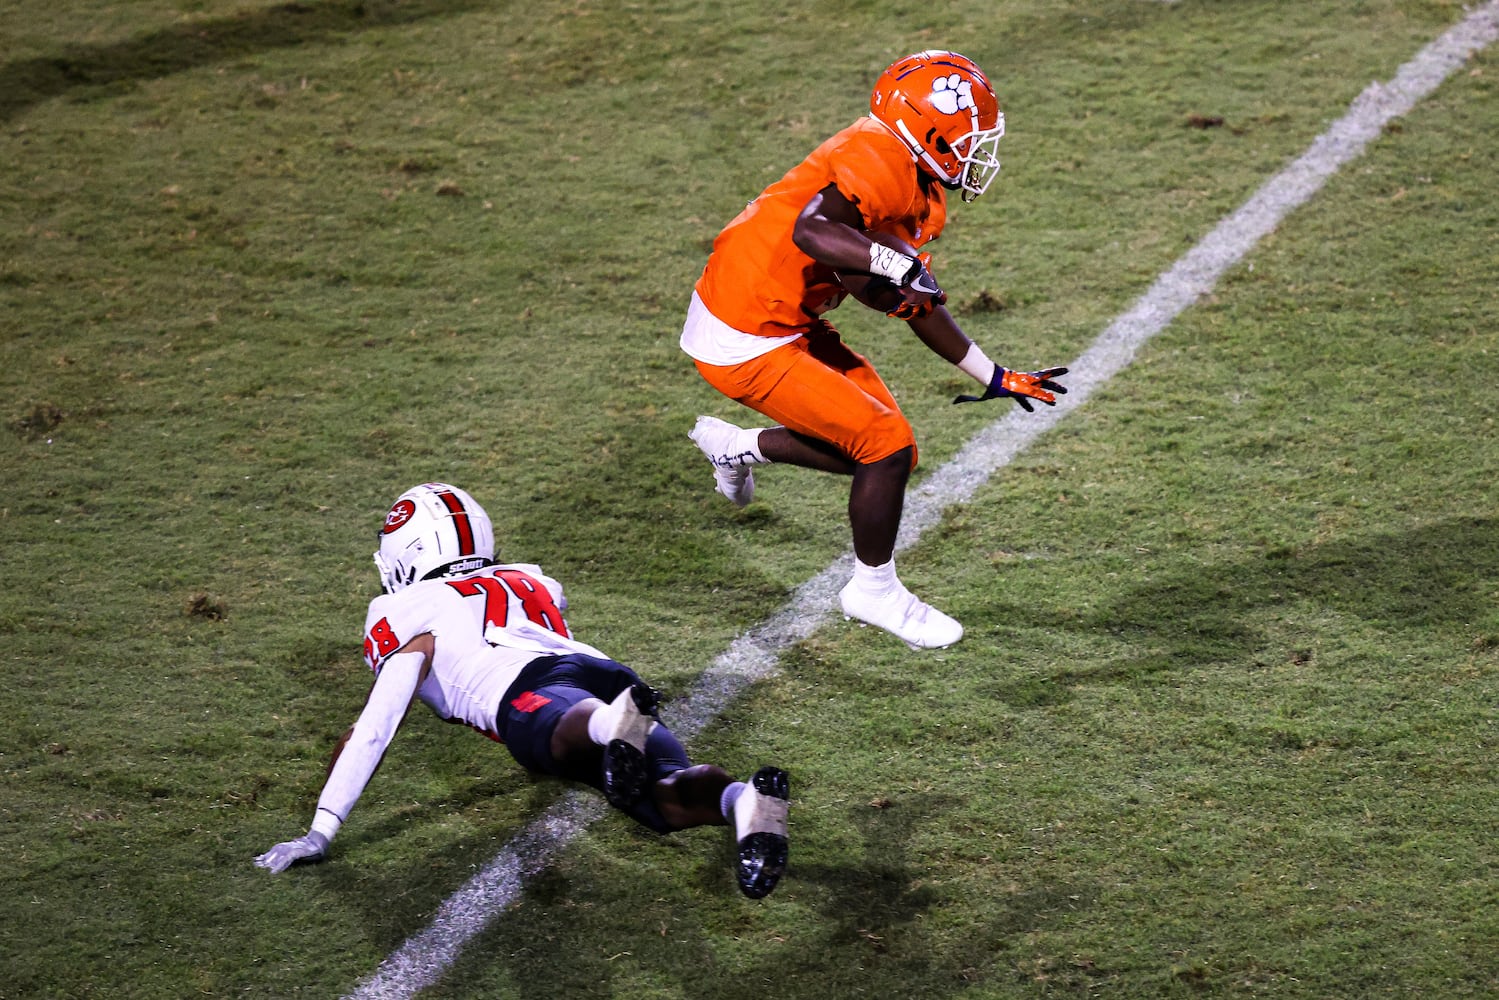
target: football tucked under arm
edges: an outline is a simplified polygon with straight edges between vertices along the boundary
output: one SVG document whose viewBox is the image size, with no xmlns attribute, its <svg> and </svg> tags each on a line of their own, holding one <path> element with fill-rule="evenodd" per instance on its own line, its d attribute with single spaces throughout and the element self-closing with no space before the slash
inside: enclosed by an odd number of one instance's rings
<svg viewBox="0 0 1499 1000">
<path fill-rule="evenodd" d="M 875 271 L 873 258 L 869 270 L 835 270 L 836 278 L 850 296 L 867 307 L 901 319 L 912 319 L 929 313 L 933 306 L 945 302 L 946 297 L 931 278 L 929 268 L 930 255 L 922 253 L 898 236 L 877 231 L 868 231 L 864 234 L 881 247 L 894 251 L 904 258 L 921 262 L 920 273 L 907 287 L 913 289 L 912 294 L 904 291 L 896 278 Z"/>
<path fill-rule="evenodd" d="M 884 277 L 864 272 L 836 271 L 838 281 L 853 299 L 866 307 L 888 314 L 892 312 L 902 304 L 903 297 L 894 283 Z"/>
</svg>

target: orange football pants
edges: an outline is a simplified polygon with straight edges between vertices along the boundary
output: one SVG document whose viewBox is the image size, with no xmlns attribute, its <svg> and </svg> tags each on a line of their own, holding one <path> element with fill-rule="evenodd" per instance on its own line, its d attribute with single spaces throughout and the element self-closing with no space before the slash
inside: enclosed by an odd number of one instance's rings
<svg viewBox="0 0 1499 1000">
<path fill-rule="evenodd" d="M 916 463 L 915 434 L 889 390 L 867 359 L 850 349 L 831 326 L 822 323 L 799 340 L 784 344 L 761 356 L 734 365 L 718 366 L 696 361 L 696 367 L 705 380 L 724 395 L 759 412 L 791 430 L 830 443 L 858 463 L 873 463 L 911 446 L 913 469 Z"/>
</svg>

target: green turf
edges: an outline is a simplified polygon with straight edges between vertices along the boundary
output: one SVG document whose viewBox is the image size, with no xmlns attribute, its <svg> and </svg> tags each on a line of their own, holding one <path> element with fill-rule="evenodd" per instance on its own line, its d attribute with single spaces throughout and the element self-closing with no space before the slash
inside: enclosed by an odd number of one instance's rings
<svg viewBox="0 0 1499 1000">
<path fill-rule="evenodd" d="M 559 793 L 482 739 L 415 714 L 324 864 L 270 878 L 249 859 L 308 823 L 328 752 L 367 690 L 357 634 L 377 581 L 368 554 L 383 509 L 408 484 L 441 477 L 470 489 L 493 514 L 504 558 L 539 562 L 567 586 L 577 633 L 682 695 L 710 660 L 847 548 L 844 483 L 794 470 L 764 469 L 757 502 L 740 513 L 718 498 L 686 433 L 697 413 L 740 414 L 699 380 L 675 343 L 687 296 L 717 227 L 821 138 L 859 114 L 873 76 L 897 54 L 951 45 L 989 68 L 1009 115 L 1002 176 L 984 200 L 955 208 L 935 266 L 965 326 L 1000 362 L 1066 364 L 1196 240 L 1313 140 L 1359 94 L 1464 15 L 1457 1 L 956 2 L 900 11 L 863 1 L 737 8 L 693 3 L 64 3 L 5 7 L 0 22 L 0 189 L 0 639 L 0 849 L 10 880 L 0 918 L 0 997 L 336 996 L 352 989 Z M 1330 182 L 1109 385 L 901 557 L 905 581 L 969 627 L 957 648 L 917 655 L 880 633 L 832 622 L 692 743 L 695 754 L 742 772 L 779 760 L 794 782 L 793 868 L 776 895 L 754 904 L 734 892 L 722 830 L 659 839 L 610 816 L 569 847 L 429 994 L 447 997 L 1485 996 L 1499 991 L 1495 704 L 1499 704 L 1499 446 L 1498 63 L 1481 53 Z M 892 322 L 845 307 L 835 319 L 901 396 L 931 471 L 1003 408 L 948 405 L 966 382 Z"/>
</svg>

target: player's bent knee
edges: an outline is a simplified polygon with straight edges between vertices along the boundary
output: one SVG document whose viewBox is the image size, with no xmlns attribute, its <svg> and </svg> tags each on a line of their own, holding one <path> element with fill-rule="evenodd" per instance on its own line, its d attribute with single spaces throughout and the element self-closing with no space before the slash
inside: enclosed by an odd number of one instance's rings
<svg viewBox="0 0 1499 1000">
<path fill-rule="evenodd" d="M 849 450 L 854 461 L 866 465 L 876 464 L 909 449 L 909 464 L 911 469 L 915 468 L 917 461 L 917 451 L 914 433 L 910 425 L 899 412 L 891 412 L 881 417 L 866 428 Z"/>
<path fill-rule="evenodd" d="M 874 459 L 859 462 L 861 466 L 871 469 L 888 470 L 891 474 L 896 475 L 903 479 L 909 476 L 916 466 L 916 449 L 914 445 L 909 445 Z"/>
</svg>

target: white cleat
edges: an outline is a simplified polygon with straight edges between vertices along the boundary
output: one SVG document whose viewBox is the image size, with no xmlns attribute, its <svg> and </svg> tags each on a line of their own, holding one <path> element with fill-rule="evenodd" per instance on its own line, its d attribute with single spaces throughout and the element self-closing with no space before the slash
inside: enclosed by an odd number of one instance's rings
<svg viewBox="0 0 1499 1000">
<path fill-rule="evenodd" d="M 617 808 L 628 809 L 645 795 L 651 780 L 650 767 L 645 751 L 648 737 L 657 724 L 655 715 L 659 702 L 659 693 L 642 682 L 638 682 L 619 694 L 607 710 L 613 714 L 603 740 L 602 781 L 604 794 L 609 803 Z"/>
<path fill-rule="evenodd" d="M 773 766 L 759 768 L 733 807 L 736 838 L 736 879 L 742 893 L 752 899 L 762 898 L 774 890 L 785 871 L 788 859 L 788 836 L 789 782 L 786 772 Z"/>
<path fill-rule="evenodd" d="M 699 417 L 689 436 L 713 465 L 717 491 L 739 507 L 747 506 L 753 500 L 754 488 L 753 472 L 746 462 L 753 461 L 753 452 L 735 448 L 743 429 L 722 420 L 705 415 Z"/>
<path fill-rule="evenodd" d="M 840 603 L 845 616 L 883 629 L 903 640 L 913 649 L 946 647 L 956 643 L 965 634 L 962 625 L 953 618 L 921 601 L 902 585 L 897 582 L 895 591 L 883 596 L 870 595 L 851 581 L 839 592 Z"/>
</svg>

